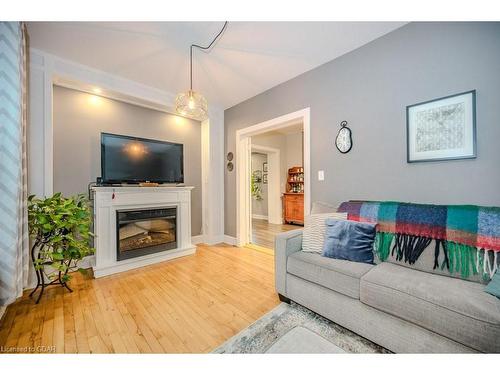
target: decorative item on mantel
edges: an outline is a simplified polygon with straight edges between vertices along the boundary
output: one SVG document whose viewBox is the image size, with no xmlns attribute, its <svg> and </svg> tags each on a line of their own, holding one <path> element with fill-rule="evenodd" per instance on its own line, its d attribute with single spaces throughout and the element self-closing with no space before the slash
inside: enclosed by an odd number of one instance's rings
<svg viewBox="0 0 500 375">
<path fill-rule="evenodd" d="M 206 51 L 210 52 L 210 50 L 214 44 L 224 32 L 228 23 L 226 20 L 222 28 L 209 45 L 205 47 L 193 43 L 190 47 L 190 89 L 186 92 L 178 94 L 175 100 L 175 109 L 178 114 L 196 119 L 202 121 L 208 118 L 208 106 L 207 101 L 203 95 L 197 92 L 193 91 L 193 48 L 197 48 Z"/>
</svg>

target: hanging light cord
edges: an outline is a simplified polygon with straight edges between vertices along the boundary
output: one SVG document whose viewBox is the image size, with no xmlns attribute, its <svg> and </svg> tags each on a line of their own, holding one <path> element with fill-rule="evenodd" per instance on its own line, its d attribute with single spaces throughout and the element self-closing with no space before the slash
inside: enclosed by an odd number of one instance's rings
<svg viewBox="0 0 500 375">
<path fill-rule="evenodd" d="M 192 91 L 193 74 L 192 63 L 193 51 L 193 47 L 200 48 L 198 49 L 205 50 L 210 50 L 211 48 L 223 33 L 227 27 L 228 21 L 225 21 L 225 22 L 222 28 L 209 45 L 205 47 L 196 44 L 192 44 L 190 47 L 190 90 Z"/>
</svg>

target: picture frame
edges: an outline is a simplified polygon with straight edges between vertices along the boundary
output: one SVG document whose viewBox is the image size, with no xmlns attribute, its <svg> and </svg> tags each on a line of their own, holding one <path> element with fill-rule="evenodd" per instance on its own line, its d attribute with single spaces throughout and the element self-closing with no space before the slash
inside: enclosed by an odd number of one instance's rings
<svg viewBox="0 0 500 375">
<path fill-rule="evenodd" d="M 258 170 L 254 170 L 252 174 L 252 178 L 254 183 L 261 183 L 262 181 L 262 171 Z"/>
<path fill-rule="evenodd" d="M 264 173 L 268 172 L 268 164 L 269 163 L 265 162 L 263 164 L 263 172 L 266 172 Z"/>
<path fill-rule="evenodd" d="M 268 182 L 268 177 L 267 173 L 265 174 L 263 174 L 263 180 L 262 178 L 263 184 L 267 184 Z"/>
<path fill-rule="evenodd" d="M 473 90 L 410 105 L 406 107 L 407 163 L 451 160 L 476 158 L 476 90 Z"/>
</svg>

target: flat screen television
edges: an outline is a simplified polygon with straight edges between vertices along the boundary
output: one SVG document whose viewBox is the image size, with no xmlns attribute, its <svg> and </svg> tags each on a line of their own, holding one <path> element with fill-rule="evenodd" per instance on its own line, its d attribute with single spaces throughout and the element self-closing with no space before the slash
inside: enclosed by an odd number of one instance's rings
<svg viewBox="0 0 500 375">
<path fill-rule="evenodd" d="M 184 183 L 183 166 L 183 145 L 181 144 L 142 138 L 106 133 L 101 133 L 101 174 L 103 183 L 137 183 L 144 182 L 167 183 Z"/>
</svg>

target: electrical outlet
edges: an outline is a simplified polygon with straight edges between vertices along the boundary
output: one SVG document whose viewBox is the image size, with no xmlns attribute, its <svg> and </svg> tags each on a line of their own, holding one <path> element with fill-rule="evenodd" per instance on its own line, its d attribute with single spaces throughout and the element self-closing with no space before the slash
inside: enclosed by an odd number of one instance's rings
<svg viewBox="0 0 500 375">
<path fill-rule="evenodd" d="M 318 181 L 324 181 L 324 172 L 323 170 L 319 170 L 318 173 Z"/>
</svg>

